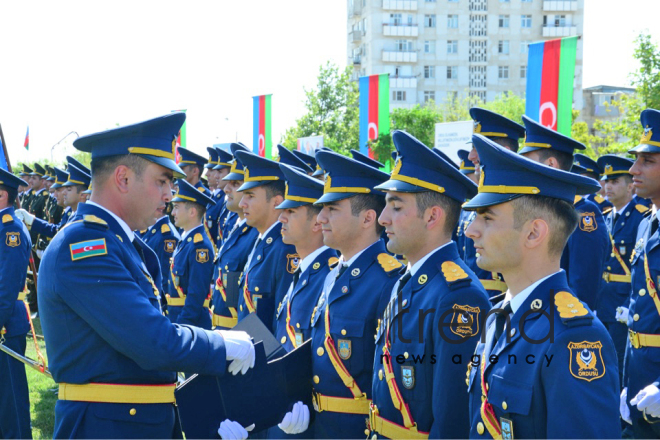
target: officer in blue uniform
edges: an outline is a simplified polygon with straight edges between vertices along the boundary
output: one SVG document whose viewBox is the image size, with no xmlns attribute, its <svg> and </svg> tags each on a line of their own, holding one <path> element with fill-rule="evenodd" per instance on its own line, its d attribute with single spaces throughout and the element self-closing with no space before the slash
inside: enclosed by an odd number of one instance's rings
<svg viewBox="0 0 660 440">
<path fill-rule="evenodd" d="M 239 159 L 235 157 L 231 163 L 230 173 L 222 179 L 225 181 L 226 209 L 238 219 L 233 224 L 232 228 L 225 229 L 223 242 L 219 249 L 214 265 L 214 278 L 212 315 L 212 324 L 217 328 L 230 329 L 236 325 L 238 317 L 238 299 L 241 294 L 238 283 L 250 253 L 260 232 L 255 228 L 247 224 L 242 209 L 239 205 L 242 195 L 237 191 L 244 182 L 244 169 Z M 237 150 L 248 151 L 245 147 L 237 143 L 232 143 L 230 147 L 234 155 Z"/>
<path fill-rule="evenodd" d="M 293 153 L 293 151 L 288 149 L 281 144 L 277 144 L 278 153 L 278 157 L 277 162 L 295 167 L 301 170 L 307 174 L 315 171 L 308 165 L 303 160 Z"/>
<path fill-rule="evenodd" d="M 464 232 L 465 228 L 469 225 L 469 219 L 472 213 L 469 211 L 462 210 L 460 215 L 458 224 L 453 236 L 453 240 L 456 242 L 461 259 L 465 260 L 466 238 Z M 478 177 L 475 171 L 475 166 L 468 158 L 470 152 L 466 150 L 459 150 L 457 154 L 459 158 L 459 168 L 460 172 L 472 180 L 475 184 L 478 183 Z"/>
<path fill-rule="evenodd" d="M 210 195 L 210 190 L 205 186 L 201 180 L 203 171 L 207 161 L 205 157 L 193 152 L 186 148 L 178 148 L 178 153 L 182 159 L 178 162 L 185 174 L 185 180 L 205 194 Z"/>
<path fill-rule="evenodd" d="M 311 177 L 313 174 L 317 169 L 318 165 L 316 160 L 314 156 L 303 152 L 298 150 L 292 150 L 293 154 L 304 162 L 307 166 L 311 168 L 312 172 L 308 173 Z"/>
<path fill-rule="evenodd" d="M 220 247 L 224 239 L 225 226 L 231 229 L 236 218 L 230 219 L 228 224 L 228 217 L 231 212 L 226 207 L 226 196 L 224 192 L 224 187 L 227 183 L 224 179 L 229 173 L 231 168 L 231 162 L 234 156 L 230 153 L 216 146 L 216 151 L 218 155 L 218 161 L 214 169 L 217 174 L 218 183 L 214 199 L 216 202 L 216 206 L 220 205 L 217 218 L 215 219 L 214 224 L 209 227 L 209 230 L 216 243 L 216 247 Z"/>
<path fill-rule="evenodd" d="M 459 169 L 462 174 L 466 176 L 476 184 L 478 183 L 477 175 L 475 171 L 475 167 L 473 163 L 468 159 L 470 152 L 466 150 L 458 150 L 457 154 L 459 158 L 460 163 L 459 164 Z"/>
<path fill-rule="evenodd" d="M 578 174 L 600 181 L 600 177 L 603 173 L 603 170 L 598 162 L 585 155 L 577 152 L 574 156 L 574 165 L 581 167 Z M 612 209 L 612 203 L 606 199 L 604 186 L 596 193 L 585 196 L 585 199 L 594 203 L 603 213 L 608 209 Z"/>
<path fill-rule="evenodd" d="M 218 164 L 218 150 L 214 147 L 206 147 L 209 154 L 208 162 L 203 166 L 206 170 L 206 175 L 210 188 L 209 195 L 216 204 L 208 207 L 205 216 L 205 221 L 206 227 L 209 231 L 209 235 L 214 246 L 214 251 L 217 251 L 217 223 L 220 213 L 224 207 L 224 194 L 221 187 L 220 189 L 217 184 L 221 181 L 219 177 L 219 171 L 214 169 Z"/>
<path fill-rule="evenodd" d="M 207 205 L 212 205 L 214 201 L 184 180 L 180 180 L 178 192 L 172 200 L 174 205 L 173 212 L 176 226 L 180 227 L 184 231 L 171 259 L 169 275 L 167 300 L 168 306 L 168 315 L 171 321 L 175 323 L 193 325 L 211 330 L 211 316 L 209 312 L 213 269 L 213 263 L 215 256 L 212 243 L 204 232 L 204 218 Z"/>
<path fill-rule="evenodd" d="M 13 204 L 18 194 L 18 186 L 23 185 L 27 186 L 27 182 L 0 168 L 0 236 L 2 240 L 0 244 L 0 310 L 0 344 L 21 355 L 25 355 L 26 345 L 26 336 L 30 328 L 24 303 L 27 271 L 31 250 L 31 242 L 29 234 L 22 222 L 14 214 Z M 30 422 L 30 408 L 28 388 L 25 365 L 0 351 L 0 426 L 0 438 L 32 438 Z"/>
<path fill-rule="evenodd" d="M 245 168 L 244 183 L 236 190 L 243 195 L 239 204 L 242 209 L 247 223 L 259 231 L 259 235 L 245 265 L 240 280 L 238 322 L 250 313 L 255 312 L 264 324 L 274 332 L 275 326 L 275 316 L 277 305 L 282 301 L 300 261 L 294 246 L 283 243 L 281 231 L 282 225 L 278 220 L 279 212 L 276 208 L 284 199 L 285 187 L 284 176 L 277 162 L 257 156 L 251 152 L 236 150 L 235 155 Z"/>
<path fill-rule="evenodd" d="M 91 152 L 94 192 L 90 201 L 81 205 L 72 221 L 56 235 L 44 255 L 39 280 L 39 298 L 41 318 L 52 374 L 59 386 L 58 401 L 55 407 L 54 438 L 92 438 L 100 435 L 113 438 L 171 438 L 178 435 L 174 402 L 176 371 L 221 376 L 230 360 L 229 371 L 244 373 L 254 362 L 254 348 L 245 332 L 213 332 L 190 326 L 171 323 L 161 312 L 157 284 L 160 274 L 156 255 L 132 231 L 147 228 L 163 215 L 165 204 L 171 200 L 170 186 L 174 175 L 184 177 L 174 160 L 176 135 L 185 120 L 185 114 L 173 113 L 158 118 L 78 138 L 73 144 L 78 150 Z"/>
<path fill-rule="evenodd" d="M 332 152 L 318 151 L 316 157 L 321 167 L 328 173 L 323 196 L 315 203 L 324 206 L 317 219 L 322 226 L 324 244 L 342 253 L 340 260 L 326 278 L 322 294 L 312 313 L 312 368 L 316 417 L 310 437 L 319 438 L 357 438 L 363 434 L 371 400 L 371 383 L 377 321 L 381 318 L 402 264 L 388 253 L 381 235 L 384 228 L 378 224 L 378 218 L 385 204 L 384 193 L 374 188 L 388 179 L 388 175 L 370 166 Z"/>
<path fill-rule="evenodd" d="M 628 152 L 636 156 L 635 162 L 630 170 L 637 195 L 652 200 L 653 206 L 639 226 L 635 246 L 631 254 L 632 290 L 628 315 L 629 341 L 627 346 L 622 396 L 622 417 L 632 423 L 634 438 L 656 438 L 660 436 L 660 377 L 658 365 L 660 357 L 660 302 L 658 295 L 658 287 L 660 283 L 660 232 L 658 226 L 658 207 L 660 203 L 660 135 L 660 110 L 648 109 L 641 113 L 640 118 L 644 132 L 638 146 Z"/>
<path fill-rule="evenodd" d="M 388 249 L 393 253 L 406 255 L 410 266 L 394 288 L 388 305 L 378 327 L 373 368 L 372 390 L 373 398 L 369 420 L 370 434 L 388 438 L 465 438 L 469 435 L 468 398 L 463 385 L 466 367 L 482 332 L 478 321 L 490 310 L 490 303 L 486 292 L 476 276 L 459 257 L 457 247 L 451 236 L 457 225 L 462 203 L 476 194 L 478 187 L 451 164 L 409 134 L 396 130 L 392 137 L 398 156 L 390 180 L 376 187 L 386 193 L 387 204 L 379 219 L 389 236 Z M 451 362 L 459 356 L 462 362 Z"/>
<path fill-rule="evenodd" d="M 464 209 L 474 209 L 479 213 L 466 232 L 479 248 L 478 264 L 485 269 L 499 271 L 507 281 L 509 289 L 504 299 L 489 313 L 484 327 L 485 341 L 478 344 L 467 373 L 471 438 L 615 438 L 620 436 L 620 422 L 617 416 L 619 381 L 615 349 L 607 331 L 588 306 L 577 298 L 569 286 L 565 272 L 560 267 L 561 253 L 572 230 L 577 226 L 578 216 L 573 205 L 575 195 L 596 192 L 600 186 L 595 180 L 539 164 L 506 150 L 481 135 L 474 134 L 472 143 L 478 150 L 482 167 L 479 194 L 464 205 Z"/>
<path fill-rule="evenodd" d="M 165 295 L 168 291 L 168 285 L 170 265 L 170 261 L 181 238 L 177 230 L 170 220 L 168 215 L 164 215 L 151 226 L 139 234 L 140 237 L 151 250 L 157 255 L 160 266 L 162 278 L 161 286 L 163 294 L 161 298 L 161 305 L 164 311 L 168 309 Z"/>
<path fill-rule="evenodd" d="M 572 290 L 580 300 L 587 303 L 592 310 L 597 310 L 599 288 L 603 282 L 602 275 L 605 268 L 605 262 L 611 252 L 607 228 L 600 210 L 595 204 L 578 195 L 574 204 L 579 216 L 578 227 L 569 239 L 562 256 L 561 266 L 567 273 L 568 283 Z M 585 150 L 585 145 L 544 126 L 523 115 L 526 132 L 525 144 L 520 154 L 530 159 L 563 171 L 570 171 L 573 163 L 573 156 L 574 150 Z"/>
<path fill-rule="evenodd" d="M 474 122 L 474 133 L 479 133 L 511 151 L 516 152 L 519 146 L 519 140 L 525 136 L 525 129 L 519 124 L 494 112 L 476 107 L 472 107 L 469 112 Z M 500 274 L 483 270 L 476 265 L 477 254 L 474 244 L 470 238 L 465 236 L 465 231 L 477 214 L 472 212 L 468 214 L 462 214 L 458 229 L 457 242 L 462 244 L 463 259 L 471 270 L 478 276 L 493 302 L 499 301 L 508 287 Z M 475 167 L 475 174 L 480 175 L 480 161 L 478 152 L 473 145 L 468 157 Z"/>
</svg>

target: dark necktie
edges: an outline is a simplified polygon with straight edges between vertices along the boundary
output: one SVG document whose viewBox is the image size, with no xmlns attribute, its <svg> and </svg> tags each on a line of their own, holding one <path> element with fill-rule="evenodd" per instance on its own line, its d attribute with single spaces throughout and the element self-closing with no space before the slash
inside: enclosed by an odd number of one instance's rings
<svg viewBox="0 0 660 440">
<path fill-rule="evenodd" d="M 136 250 L 142 261 L 143 262 L 145 262 L 145 258 L 144 253 L 141 247 L 137 241 L 137 239 L 134 239 L 132 242 L 133 245 Z"/>
<path fill-rule="evenodd" d="M 496 314 L 496 324 L 494 338 L 494 343 L 496 343 L 502 335 L 504 330 L 505 325 L 507 318 L 511 314 L 512 310 L 510 302 L 506 302 L 502 308 L 503 312 Z"/>
<path fill-rule="evenodd" d="M 346 265 L 342 264 L 336 276 L 336 278 L 338 278 L 348 269 L 348 265 Z"/>
<path fill-rule="evenodd" d="M 620 215 L 621 214 L 617 212 L 614 216 L 613 223 L 611 224 L 616 225 L 617 222 Z"/>
<path fill-rule="evenodd" d="M 299 280 L 301 274 L 301 270 L 300 266 L 299 266 L 294 273 L 292 283 L 295 289 L 295 287 Z"/>
<path fill-rule="evenodd" d="M 397 297 L 399 296 L 407 282 L 411 279 L 412 275 L 410 271 L 407 271 L 399 281 L 399 284 L 397 290 Z"/>
<path fill-rule="evenodd" d="M 653 218 L 652 222 L 651 223 L 651 232 L 650 236 L 651 236 L 658 230 L 659 224 L 658 214 L 656 214 Z"/>
</svg>

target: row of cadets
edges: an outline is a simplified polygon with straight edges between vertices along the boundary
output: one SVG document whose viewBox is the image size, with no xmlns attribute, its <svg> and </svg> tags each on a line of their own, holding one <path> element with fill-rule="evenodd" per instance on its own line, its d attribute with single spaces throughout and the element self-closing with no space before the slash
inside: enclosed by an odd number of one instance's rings
<svg viewBox="0 0 660 440">
<path fill-rule="evenodd" d="M 23 185 L 19 186 L 19 190 L 18 199 L 21 206 L 28 211 L 33 192 L 32 185 L 30 178 L 30 174 L 34 171 L 26 164 L 22 164 L 22 169 L 18 172 L 18 177 L 22 179 L 28 185 Z"/>
<path fill-rule="evenodd" d="M 21 355 L 25 355 L 26 345 L 26 336 L 30 328 L 24 302 L 27 271 L 31 250 L 31 241 L 29 233 L 19 218 L 15 215 L 13 206 L 18 194 L 18 186 L 27 186 L 27 182 L 0 168 L 0 234 L 2 238 L 0 242 L 0 312 L 0 344 Z M 0 352 L 0 422 L 0 438 L 32 438 L 30 419 L 30 407 L 28 386 L 25 365 L 7 354 Z"/>
<path fill-rule="evenodd" d="M 389 303 L 379 322 L 373 363 L 372 398 L 368 434 L 373 438 L 465 438 L 469 435 L 468 398 L 464 387 L 465 367 L 477 344 L 481 331 L 479 322 L 491 307 L 488 296 L 477 277 L 460 257 L 456 244 L 451 238 L 457 226 L 462 204 L 476 194 L 478 187 L 450 162 L 405 132 L 395 131 L 392 137 L 397 151 L 397 161 L 389 180 L 375 188 L 386 192 L 386 206 L 379 218 L 380 224 L 384 226 L 389 240 L 387 246 L 392 253 L 405 255 L 409 262 L 409 268 L 392 290 Z M 453 362 L 457 355 L 462 359 L 460 363 Z M 424 339 L 418 339 L 421 330 Z"/>
<path fill-rule="evenodd" d="M 238 214 L 238 208 L 237 204 L 241 201 L 238 196 L 234 210 L 230 210 L 226 205 L 218 219 L 218 243 L 222 244 L 236 227 L 236 223 L 240 220 Z M 227 175 L 221 179 L 226 182 L 227 182 L 240 180 L 242 185 L 243 177 L 243 168 L 239 161 L 237 161 L 233 152 L 236 147 L 246 151 L 250 151 L 243 143 L 238 142 L 236 143 L 230 143 L 229 151 L 224 158 L 230 166 Z M 231 174 L 233 175 L 240 174 L 240 179 L 230 179 L 226 178 Z M 228 196 L 228 192 L 224 190 L 226 199 Z M 234 188 L 233 193 L 240 185 L 239 183 L 238 187 Z M 226 186 L 222 189 L 225 190 Z"/>
<path fill-rule="evenodd" d="M 176 248 L 170 260 L 170 264 L 167 296 L 168 316 L 173 323 L 192 325 L 211 330 L 211 316 L 209 311 L 211 294 L 210 288 L 213 274 L 213 263 L 215 256 L 212 243 L 205 233 L 204 220 L 207 208 L 215 203 L 212 198 L 200 191 L 185 180 L 180 180 L 177 192 L 172 200 L 173 206 L 172 214 L 175 219 L 175 226 L 181 228 L 183 232 Z"/>
<path fill-rule="evenodd" d="M 202 180 L 202 175 L 208 160 L 206 158 L 186 148 L 182 148 L 178 147 L 177 151 L 180 157 L 179 165 L 186 175 L 185 180 L 198 190 L 208 196 L 211 197 L 211 192 L 204 184 Z M 204 226 L 205 232 L 209 239 L 213 242 L 215 247 L 214 239 L 210 232 L 206 222 L 204 222 Z M 183 233 L 180 229 L 179 233 Z M 178 181 L 175 183 L 178 185 Z"/>
<path fill-rule="evenodd" d="M 592 159 L 584 154 L 580 153 L 576 153 L 573 157 L 573 164 L 575 168 L 571 168 L 571 172 L 572 172 L 600 181 L 600 177 L 604 172 L 596 160 Z M 588 195 L 584 197 L 587 200 L 592 202 L 598 207 L 600 211 L 604 213 L 612 207 L 612 203 L 605 197 L 605 189 L 602 184 L 600 189 L 597 193 Z"/>
<path fill-rule="evenodd" d="M 210 154 L 209 164 L 207 164 L 207 178 L 210 182 L 214 182 L 215 189 L 211 195 L 216 204 L 208 210 L 206 216 L 207 226 L 217 249 L 222 245 L 223 238 L 223 230 L 230 212 L 226 207 L 226 197 L 223 190 L 226 184 L 224 178 L 230 171 L 231 165 L 230 163 L 233 158 L 232 154 L 218 147 L 209 147 L 208 150 Z M 216 162 L 212 162 L 213 157 Z M 212 152 L 215 151 L 215 156 Z"/>
<path fill-rule="evenodd" d="M 50 197 L 47 201 L 45 211 L 46 209 L 46 218 L 49 223 L 54 224 L 58 224 L 61 219 L 63 208 L 58 202 L 53 186 L 56 180 L 56 173 L 54 167 L 47 165 L 45 167 L 47 172 L 46 187 L 50 193 Z M 46 246 L 48 241 L 46 240 Z"/>
</svg>

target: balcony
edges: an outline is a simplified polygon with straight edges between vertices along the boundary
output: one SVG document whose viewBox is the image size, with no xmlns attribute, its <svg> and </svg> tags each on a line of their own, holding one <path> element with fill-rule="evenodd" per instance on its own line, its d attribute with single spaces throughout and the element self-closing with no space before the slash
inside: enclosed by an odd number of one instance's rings
<svg viewBox="0 0 660 440">
<path fill-rule="evenodd" d="M 417 88 L 417 77 L 413 76 L 402 76 L 396 77 L 390 76 L 390 89 L 415 88 Z"/>
<path fill-rule="evenodd" d="M 383 5 L 382 9 L 385 10 L 410 11 L 417 11 L 418 7 L 417 0 L 383 0 Z"/>
<path fill-rule="evenodd" d="M 348 13 L 349 17 L 357 17 L 361 15 L 362 7 L 361 0 L 354 0 L 351 5 L 349 2 Z"/>
<path fill-rule="evenodd" d="M 543 11 L 549 12 L 554 11 L 568 12 L 571 11 L 577 11 L 577 0 L 543 0 Z"/>
<path fill-rule="evenodd" d="M 354 56 L 353 57 L 353 64 L 356 65 L 360 65 L 361 63 L 361 55 L 356 55 Z"/>
<path fill-rule="evenodd" d="M 349 41 L 356 42 L 360 42 L 362 37 L 364 34 L 364 32 L 360 30 L 353 30 L 349 35 Z"/>
<path fill-rule="evenodd" d="M 417 37 L 419 33 L 418 25 L 414 24 L 397 24 L 383 23 L 383 36 L 410 37 Z"/>
<path fill-rule="evenodd" d="M 382 50 L 382 62 L 398 62 L 417 63 L 417 52 L 413 51 L 396 51 Z"/>
<path fill-rule="evenodd" d="M 577 27 L 572 25 L 567 25 L 563 26 L 544 26 L 543 29 L 542 36 L 547 38 L 564 37 L 573 36 L 577 35 Z"/>
</svg>

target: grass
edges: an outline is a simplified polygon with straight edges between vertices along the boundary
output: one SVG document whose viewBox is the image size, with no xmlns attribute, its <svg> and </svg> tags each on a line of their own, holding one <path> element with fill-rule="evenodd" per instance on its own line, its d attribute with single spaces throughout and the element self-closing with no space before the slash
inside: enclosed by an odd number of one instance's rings
<svg viewBox="0 0 660 440">
<path fill-rule="evenodd" d="M 55 404 L 57 400 L 57 395 L 52 391 L 56 386 L 55 382 L 50 378 L 27 366 L 27 376 L 30 395 L 30 412 L 32 427 L 32 435 L 34 439 L 49 439 L 53 438 Z M 28 337 L 27 341 L 26 356 L 34 360 L 38 359 L 32 337 Z M 47 359 L 44 340 L 39 338 L 37 339 L 40 351 Z M 38 318 L 33 321 L 36 333 L 42 335 L 40 320 Z"/>
</svg>

